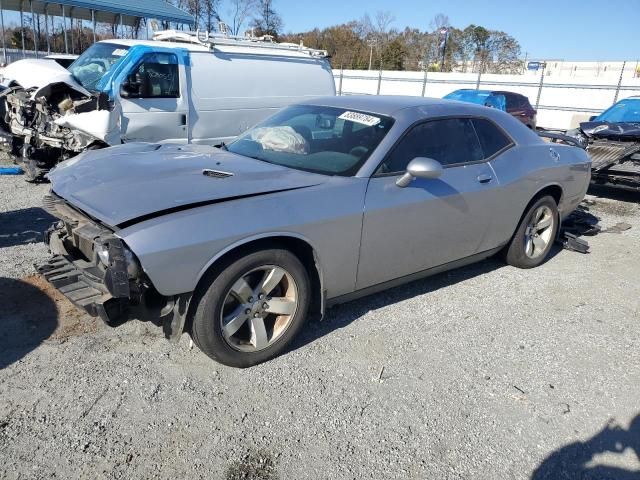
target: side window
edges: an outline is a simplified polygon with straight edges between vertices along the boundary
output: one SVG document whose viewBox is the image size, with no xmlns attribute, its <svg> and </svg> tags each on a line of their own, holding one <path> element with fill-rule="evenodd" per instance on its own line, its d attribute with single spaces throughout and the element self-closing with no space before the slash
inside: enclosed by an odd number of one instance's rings
<svg viewBox="0 0 640 480">
<path fill-rule="evenodd" d="M 506 134 L 490 121 L 485 119 L 471 119 L 472 122 L 475 128 L 483 153 L 483 158 L 489 158 L 491 157 L 512 143 L 511 139 L 506 136 Z"/>
<path fill-rule="evenodd" d="M 425 157 L 437 160 L 444 166 L 448 166 L 479 161 L 483 159 L 482 149 L 470 119 L 446 119 L 429 121 L 416 126 L 404 137 L 378 169 L 377 174 L 404 172 L 409 162 L 417 157 Z"/>
<path fill-rule="evenodd" d="M 180 97 L 178 62 L 175 54 L 165 53 L 154 53 L 145 56 L 142 62 L 133 73 L 140 85 L 140 98 L 176 98 Z"/>
</svg>

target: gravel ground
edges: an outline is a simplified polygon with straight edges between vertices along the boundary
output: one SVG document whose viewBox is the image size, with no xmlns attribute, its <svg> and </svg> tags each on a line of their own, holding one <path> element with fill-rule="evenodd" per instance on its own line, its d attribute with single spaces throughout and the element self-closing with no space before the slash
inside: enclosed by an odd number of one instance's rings
<svg viewBox="0 0 640 480">
<path fill-rule="evenodd" d="M 589 239 L 593 253 L 586 255 L 560 250 L 543 267 L 528 271 L 514 269 L 492 260 L 334 308 L 321 323 L 310 324 L 292 352 L 250 370 L 235 370 L 215 364 L 191 345 L 186 335 L 176 346 L 166 342 L 156 328 L 135 321 L 113 330 L 81 313 L 31 273 L 33 263 L 46 257 L 46 249 L 34 240 L 50 221 L 38 205 L 47 187 L 26 185 L 20 177 L 0 177 L 0 354 L 0 479 L 48 478 L 357 479 L 365 478 L 520 479 L 640 478 L 640 289 L 637 272 L 640 268 L 640 207 L 629 194 L 622 201 L 593 196 L 591 210 L 606 228 L 625 221 L 633 228 L 622 233 L 602 233 Z"/>
</svg>

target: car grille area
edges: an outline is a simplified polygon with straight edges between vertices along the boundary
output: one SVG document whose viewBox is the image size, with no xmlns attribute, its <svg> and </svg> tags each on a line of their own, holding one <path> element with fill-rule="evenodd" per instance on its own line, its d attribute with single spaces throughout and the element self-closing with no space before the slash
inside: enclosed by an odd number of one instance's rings
<svg viewBox="0 0 640 480">
<path fill-rule="evenodd" d="M 46 262 L 35 267 L 38 272 L 73 303 L 93 316 L 98 316 L 111 326 L 119 325 L 128 319 L 128 309 L 130 293 L 129 279 L 123 242 L 110 231 L 73 208 L 63 199 L 52 193 L 44 197 L 43 206 L 49 213 L 61 219 L 46 232 L 45 241 L 53 256 Z M 109 264 L 104 264 L 97 255 L 97 245 L 108 251 Z"/>
</svg>

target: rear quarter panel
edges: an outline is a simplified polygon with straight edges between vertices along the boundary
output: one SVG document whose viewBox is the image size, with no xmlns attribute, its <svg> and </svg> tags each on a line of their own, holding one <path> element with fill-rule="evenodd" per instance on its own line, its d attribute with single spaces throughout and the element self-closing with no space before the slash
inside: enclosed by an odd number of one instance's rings
<svg viewBox="0 0 640 480">
<path fill-rule="evenodd" d="M 518 145 L 491 161 L 491 163 L 503 191 L 504 200 L 495 213 L 493 235 L 496 246 L 507 242 L 515 231 L 520 219 L 529 203 L 540 191 L 549 186 L 559 186 L 563 192 L 559 207 L 561 218 L 565 217 L 574 210 L 583 198 L 589 185 L 590 175 L 590 160 L 586 152 L 578 148 L 540 142 L 526 145 Z M 553 151 L 559 154 L 554 156 Z"/>
</svg>

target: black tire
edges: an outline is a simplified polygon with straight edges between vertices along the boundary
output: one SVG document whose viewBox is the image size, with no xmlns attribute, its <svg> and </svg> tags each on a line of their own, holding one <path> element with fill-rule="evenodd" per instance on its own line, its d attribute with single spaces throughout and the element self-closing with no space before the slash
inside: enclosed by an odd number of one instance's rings
<svg viewBox="0 0 640 480">
<path fill-rule="evenodd" d="M 503 252 L 505 261 L 510 265 L 520 268 L 526 269 L 536 267 L 542 264 L 547 258 L 553 246 L 559 227 L 559 215 L 556 202 L 553 197 L 547 195 L 540 198 L 532 203 L 524 215 L 512 239 Z M 542 252 L 534 258 L 526 254 L 526 238 L 528 226 L 532 223 L 534 215 L 541 207 L 546 207 L 550 209 L 552 213 L 552 222 L 550 236 L 550 240 Z"/>
<path fill-rule="evenodd" d="M 263 362 L 275 357 L 284 351 L 305 324 L 311 296 L 311 286 L 307 270 L 296 256 L 288 250 L 274 248 L 249 252 L 228 261 L 219 268 L 209 273 L 203 280 L 201 289 L 194 294 L 191 324 L 191 334 L 194 341 L 205 354 L 218 362 L 231 367 L 246 368 Z M 280 267 L 291 275 L 297 287 L 297 308 L 281 336 L 272 344 L 262 350 L 251 352 L 240 351 L 232 347 L 223 335 L 221 317 L 225 299 L 236 281 L 248 272 L 266 265 Z"/>
</svg>

